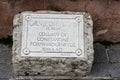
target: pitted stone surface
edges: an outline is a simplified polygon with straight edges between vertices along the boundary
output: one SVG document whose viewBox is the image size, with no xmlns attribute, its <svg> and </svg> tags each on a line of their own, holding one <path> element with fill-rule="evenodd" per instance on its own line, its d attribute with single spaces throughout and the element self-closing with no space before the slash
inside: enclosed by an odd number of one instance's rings
<svg viewBox="0 0 120 80">
<path fill-rule="evenodd" d="M 13 41 L 13 64 L 14 70 L 16 75 L 31 75 L 48 76 L 83 76 L 87 75 L 90 71 L 92 66 L 93 60 L 93 45 L 92 24 L 91 16 L 87 13 L 73 12 L 62 12 L 44 11 L 40 11 L 36 12 L 24 12 L 15 16 L 14 21 Z M 22 28 L 24 27 L 23 24 L 22 19 L 23 21 L 23 15 L 24 13 L 35 14 L 45 14 L 43 13 L 52 14 L 69 14 L 73 15 L 75 14 L 79 15 L 83 15 L 84 21 L 84 54 L 86 55 L 85 59 L 84 57 L 78 58 L 73 57 L 73 58 L 68 57 L 70 58 L 64 57 L 65 58 L 60 58 L 40 57 L 21 57 L 21 53 L 20 55 L 21 49 L 21 44 Z"/>
</svg>

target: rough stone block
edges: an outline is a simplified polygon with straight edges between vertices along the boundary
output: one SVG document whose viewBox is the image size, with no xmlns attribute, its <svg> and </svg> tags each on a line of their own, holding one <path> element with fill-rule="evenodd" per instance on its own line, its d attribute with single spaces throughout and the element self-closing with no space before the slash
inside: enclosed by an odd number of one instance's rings
<svg viewBox="0 0 120 80">
<path fill-rule="evenodd" d="M 102 45 L 98 43 L 94 44 L 94 54 L 95 52 L 94 58 L 94 62 L 108 62 L 106 53 L 106 49 L 105 46 Z"/>
<path fill-rule="evenodd" d="M 90 71 L 92 66 L 93 60 L 93 44 L 92 27 L 92 22 L 91 17 L 88 13 L 72 12 L 62 12 L 44 11 L 39 11 L 37 12 L 24 12 L 15 16 L 14 21 L 13 41 L 13 62 L 14 70 L 16 75 L 31 75 L 48 76 L 83 76 L 87 75 Z M 24 41 L 22 40 L 21 40 L 24 35 L 22 35 L 24 26 L 23 25 L 23 21 L 22 23 L 24 17 L 23 17 L 25 13 L 30 14 L 28 15 L 35 14 L 55 14 L 74 15 L 81 15 L 84 17 L 80 19 L 83 19 L 84 31 L 83 29 L 84 39 L 84 52 L 85 56 L 83 57 L 35 57 L 29 56 L 31 57 L 23 56 L 20 55 L 24 53 L 22 52 L 21 51 L 21 41 Z M 75 17 L 75 21 L 76 19 L 79 23 L 79 21 L 78 17 L 77 20 Z M 32 30 L 31 35 L 33 35 L 33 31 Z M 68 18 L 71 17 L 70 15 Z M 31 18 L 26 18 L 29 19 Z M 76 33 L 71 33 L 74 34 Z M 63 25 L 62 27 L 64 27 Z M 74 27 L 76 27 L 75 25 Z M 82 44 L 81 46 L 83 46 Z M 27 53 L 26 51 L 25 53 Z M 46 54 L 45 52 L 44 54 Z M 55 19 L 55 16 L 54 17 Z"/>
<path fill-rule="evenodd" d="M 0 57 L 7 55 L 4 53 L 8 52 L 8 54 L 10 49 L 6 46 L 2 44 L 0 44 Z"/>
<path fill-rule="evenodd" d="M 120 45 L 118 44 L 114 45 L 110 46 L 112 47 L 108 47 L 108 53 L 110 61 L 111 62 L 120 62 Z"/>
<path fill-rule="evenodd" d="M 116 63 L 114 64 L 109 64 L 109 73 L 110 73 L 112 77 L 117 77 L 115 78 L 120 77 L 120 63 Z"/>
<path fill-rule="evenodd" d="M 119 66 L 120 68 L 120 63 L 112 63 L 114 64 L 108 63 L 94 63 L 92 69 L 92 71 L 89 76 L 92 77 L 97 77 L 106 78 L 104 77 L 109 78 L 110 77 L 114 79 L 115 78 L 119 78 L 120 74 L 120 70 Z"/>
<path fill-rule="evenodd" d="M 8 48 L 8 46 L 1 44 L 0 45 L 0 63 L 11 63 L 12 59 L 12 54 L 11 56 L 12 52 L 11 54 L 11 50 L 12 49 Z"/>
<path fill-rule="evenodd" d="M 13 70 L 11 65 L 9 64 L 0 64 L 0 80 L 3 78 L 6 80 L 8 78 L 12 78 L 13 74 Z"/>
<path fill-rule="evenodd" d="M 110 65 L 111 64 L 99 63 L 94 63 L 90 74 L 89 75 L 89 76 L 94 77 L 94 76 L 97 77 L 111 77 L 110 73 L 109 72 L 110 67 L 109 69 Z"/>
</svg>

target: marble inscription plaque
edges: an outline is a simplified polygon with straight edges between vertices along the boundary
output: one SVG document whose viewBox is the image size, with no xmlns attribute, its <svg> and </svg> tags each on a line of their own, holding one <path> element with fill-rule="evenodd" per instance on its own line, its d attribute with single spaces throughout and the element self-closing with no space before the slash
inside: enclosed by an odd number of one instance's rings
<svg viewBox="0 0 120 80">
<path fill-rule="evenodd" d="M 32 14 L 24 13 L 23 16 L 23 22 L 22 35 L 21 50 L 21 54 L 22 56 L 37 57 L 84 57 L 84 28 L 83 19 L 83 15 L 79 15 L 65 14 Z"/>
</svg>

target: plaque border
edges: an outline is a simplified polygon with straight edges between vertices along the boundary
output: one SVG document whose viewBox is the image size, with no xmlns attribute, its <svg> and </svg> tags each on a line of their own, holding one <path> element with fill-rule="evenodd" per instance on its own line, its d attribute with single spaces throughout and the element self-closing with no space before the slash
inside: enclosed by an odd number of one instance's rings
<svg viewBox="0 0 120 80">
<path fill-rule="evenodd" d="M 83 29 L 83 48 L 81 51 L 80 44 L 79 38 L 80 40 L 79 33 L 81 19 L 79 18 L 83 18 L 82 21 L 83 19 L 83 23 L 84 22 L 84 18 L 83 15 L 79 15 L 81 14 L 75 16 L 74 18 L 55 18 L 41 17 L 41 16 L 38 18 L 43 19 L 72 19 L 76 21 L 77 23 L 77 25 L 78 29 L 77 27 L 78 31 L 78 48 L 73 52 L 46 52 L 36 51 L 32 51 L 28 48 L 27 47 L 28 42 L 27 44 L 28 36 L 28 21 L 32 19 L 31 15 L 27 15 L 29 14 L 26 15 L 26 13 L 23 17 L 24 20 L 24 16 L 27 23 L 26 30 L 27 30 L 26 33 L 26 42 L 25 49 L 24 47 L 22 52 L 21 50 L 21 55 L 27 57 L 28 57 L 30 53 L 34 52 L 35 53 L 60 53 L 58 54 L 63 53 L 70 53 L 78 55 L 73 57 L 81 57 L 81 55 L 84 55 L 82 57 L 84 57 L 85 56 L 84 51 L 84 47 L 85 49 L 84 44 L 85 46 L 84 41 L 84 25 L 82 25 Z M 57 57 L 68 57 L 66 56 L 55 56 Z M 29 56 L 32 57 L 37 57 L 35 56 Z M 48 57 L 47 55 L 43 57 Z M 52 56 L 48 56 L 50 57 L 52 57 Z M 22 50 L 22 45 L 21 48 Z M 71 57 L 73 56 L 68 56 Z M 41 57 L 40 55 L 39 57 Z M 70 15 L 70 14 L 69 13 L 69 15 Z M 24 24 L 24 23 L 23 22 L 23 24 Z M 22 44 L 22 43 L 21 42 L 21 44 Z M 22 53 L 23 53 L 23 54 L 22 55 Z M 81 17 L 80 17 L 80 16 L 81 16 Z M 53 56 L 53 57 L 54 57 L 54 56 Z"/>
</svg>

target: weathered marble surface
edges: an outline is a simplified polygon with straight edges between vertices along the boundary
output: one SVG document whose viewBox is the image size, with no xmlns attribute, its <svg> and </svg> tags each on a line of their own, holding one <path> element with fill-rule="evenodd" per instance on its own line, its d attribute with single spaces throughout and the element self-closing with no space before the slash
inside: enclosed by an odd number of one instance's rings
<svg viewBox="0 0 120 80">
<path fill-rule="evenodd" d="M 84 31 L 83 33 L 84 28 L 83 21 L 84 23 L 83 16 L 84 15 L 73 15 L 69 14 L 65 15 L 59 14 L 34 14 L 24 13 L 23 16 L 23 22 L 22 35 L 21 50 L 21 54 L 22 56 L 31 57 L 83 57 L 85 56 L 84 51 Z"/>
<path fill-rule="evenodd" d="M 24 12 L 20 14 L 17 14 L 14 19 L 13 26 L 14 24 L 13 39 L 13 60 L 12 58 L 13 63 L 14 71 L 16 75 L 29 75 L 52 76 L 83 76 L 87 75 L 90 71 L 92 66 L 93 60 L 93 52 L 94 54 L 93 47 L 93 36 L 92 32 L 93 28 L 93 23 L 91 19 L 91 17 L 88 13 L 72 12 L 62 12 L 44 11 L 39 11 L 37 12 Z M 21 57 L 21 45 L 22 27 L 25 27 L 21 25 L 23 24 L 22 20 L 23 16 L 21 15 L 25 13 L 33 13 L 37 14 L 44 13 L 61 14 L 79 14 L 84 16 L 84 39 L 85 45 L 84 49 L 86 56 L 85 58 L 80 58 L 78 57 L 74 58 L 51 58 L 31 57 Z"/>
</svg>

